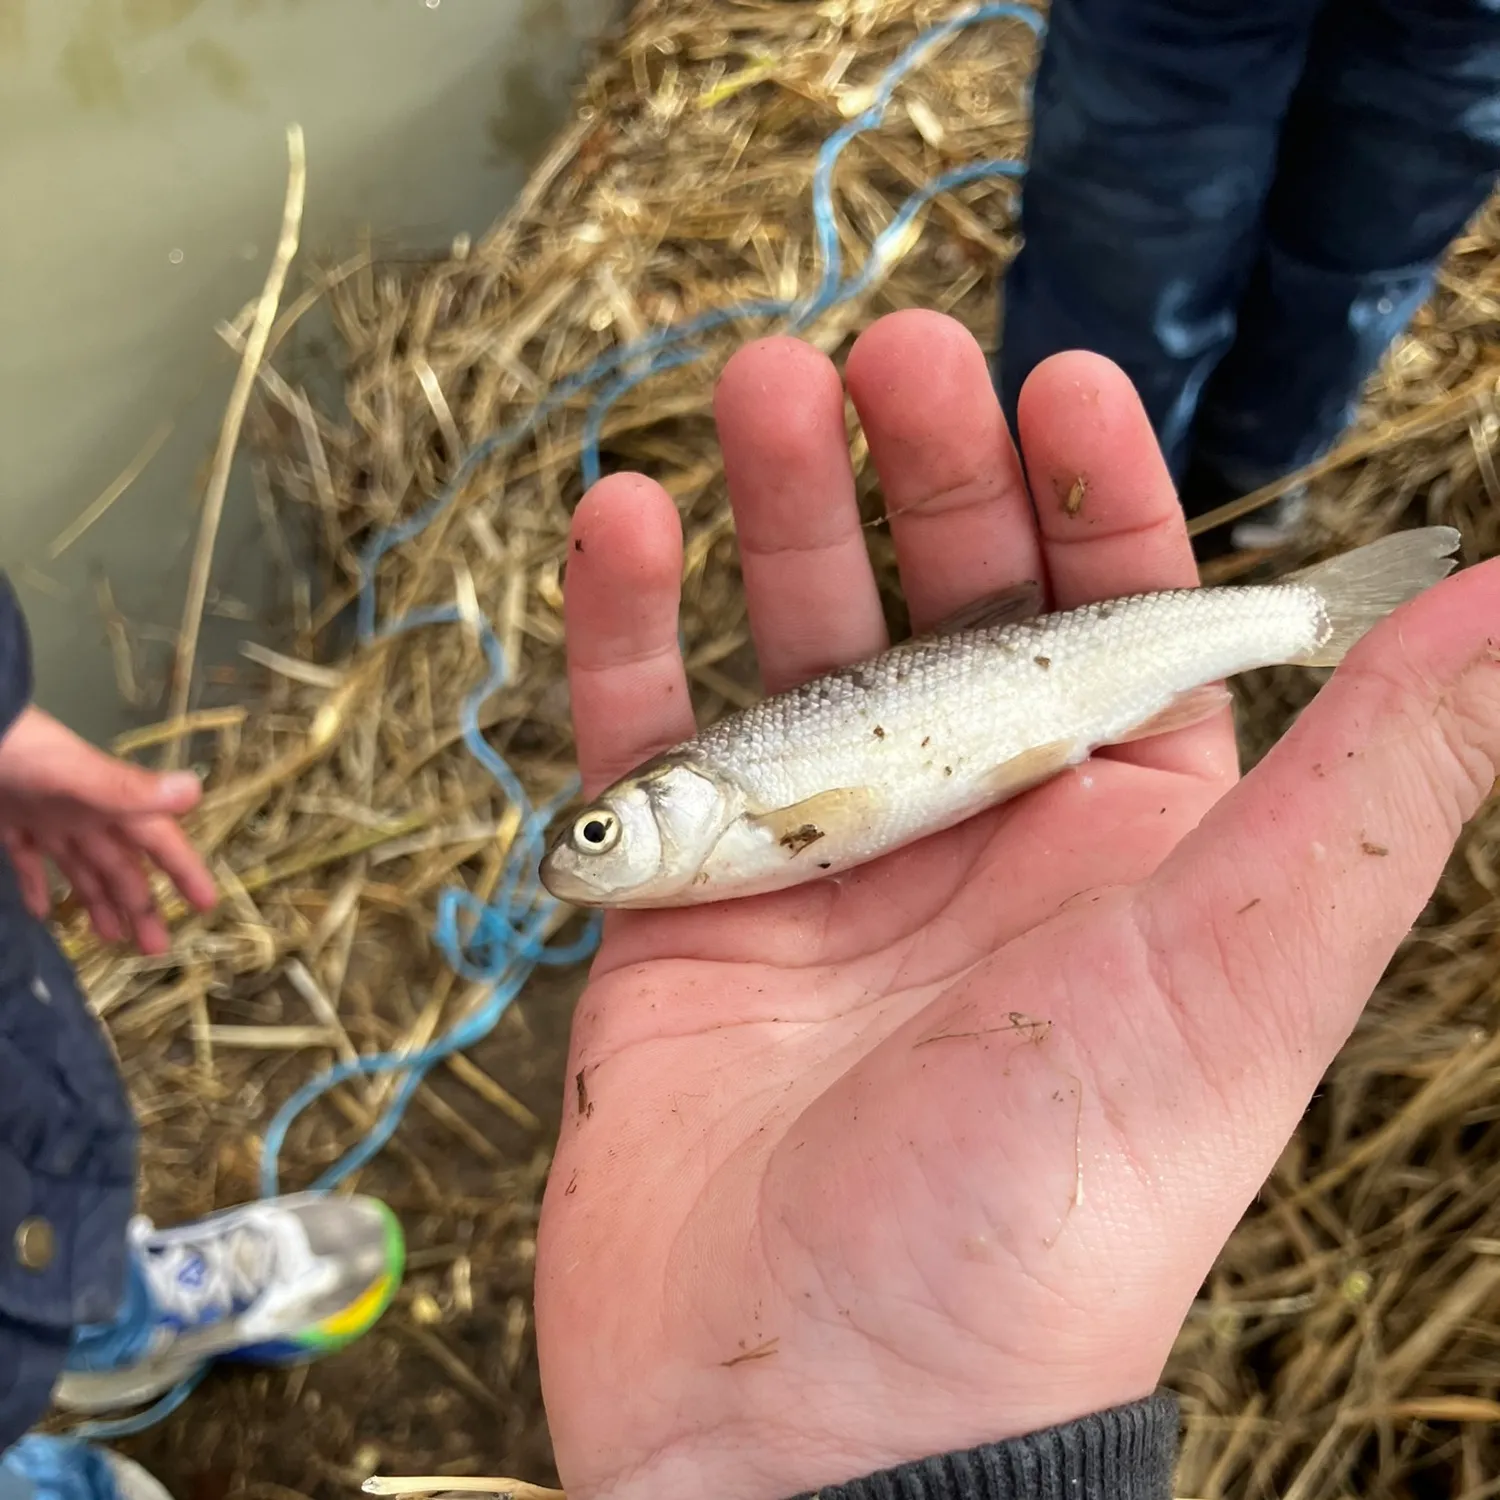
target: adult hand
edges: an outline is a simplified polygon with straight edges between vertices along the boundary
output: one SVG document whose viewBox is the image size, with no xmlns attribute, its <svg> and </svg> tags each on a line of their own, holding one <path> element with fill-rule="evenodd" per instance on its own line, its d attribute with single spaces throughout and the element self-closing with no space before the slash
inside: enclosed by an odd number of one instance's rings
<svg viewBox="0 0 1500 1500">
<path fill-rule="evenodd" d="M 1098 756 L 1021 799 L 837 880 L 702 909 L 613 913 L 574 1025 L 567 1112 L 543 1210 L 536 1309 L 544 1390 L 559 1472 L 573 1500 L 600 1495 L 772 1500 L 925 1456 L 1017 1435 L 1145 1396 L 1155 1388 L 1186 1310 L 1443 869 L 1462 825 L 1490 790 L 1500 752 L 1500 563 L 1459 573 L 1372 632 L 1268 757 L 1239 784 L 1230 715 Z M 851 353 L 845 376 L 881 480 L 916 629 L 1011 581 L 1044 579 L 1051 608 L 1197 582 L 1184 522 L 1138 398 L 1115 366 L 1077 353 L 1038 368 L 1020 399 L 1020 437 L 1036 503 L 1032 506 L 978 346 L 955 322 L 905 312 L 872 326 Z M 876 652 L 888 644 L 855 505 L 837 371 L 809 346 L 778 338 L 742 349 L 722 377 L 716 405 L 754 640 L 768 691 Z M 644 477 L 617 474 L 596 486 L 577 508 L 565 595 L 578 756 L 589 792 L 694 729 L 676 636 L 682 540 L 672 500 Z"/>
<path fill-rule="evenodd" d="M 0 742 L 0 837 L 10 854 L 28 910 L 43 921 L 53 907 L 45 863 L 49 859 L 67 880 L 102 940 L 115 943 L 129 936 L 148 955 L 167 952 L 169 938 L 147 880 L 145 861 L 160 866 L 190 903 L 204 911 L 216 904 L 215 881 L 175 821 L 201 799 L 201 785 L 191 773 L 157 775 L 97 750 L 40 709 L 28 707 Z"/>
</svg>

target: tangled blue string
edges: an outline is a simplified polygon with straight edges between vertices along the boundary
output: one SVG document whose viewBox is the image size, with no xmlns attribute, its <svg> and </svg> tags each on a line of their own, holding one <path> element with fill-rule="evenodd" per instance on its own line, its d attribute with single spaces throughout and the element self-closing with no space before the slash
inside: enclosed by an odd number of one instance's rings
<svg viewBox="0 0 1500 1500">
<path fill-rule="evenodd" d="M 538 966 L 569 966 L 592 956 L 600 932 L 597 914 L 575 940 L 556 947 L 543 941 L 557 907 L 536 874 L 548 823 L 575 791 L 577 778 L 551 801 L 536 808 L 507 762 L 486 742 L 480 727 L 480 708 L 506 684 L 506 661 L 501 643 L 486 621 L 466 618 L 454 607 L 420 609 L 382 627 L 377 624 L 376 578 L 384 555 L 418 536 L 450 507 L 483 462 L 523 440 L 544 418 L 581 393 L 599 386 L 586 415 L 580 446 L 583 484 L 591 487 L 601 476 L 600 444 L 607 414 L 624 395 L 653 376 L 705 357 L 696 339 L 729 323 L 783 319 L 789 332 L 803 329 L 828 311 L 863 294 L 883 272 L 921 209 L 934 197 L 978 180 L 1021 177 L 1023 163 L 1009 158 L 969 164 L 943 173 L 912 193 L 873 242 L 861 269 L 845 278 L 833 198 L 834 173 L 841 154 L 854 138 L 880 125 L 897 86 L 935 46 L 966 27 L 993 20 L 1020 20 L 1039 37 L 1045 27 L 1040 12 L 1026 3 L 987 3 L 964 10 L 920 35 L 882 75 L 868 107 L 826 139 L 818 154 L 811 190 L 820 276 L 812 292 L 800 300 L 758 299 L 711 311 L 616 348 L 557 385 L 524 418 L 488 436 L 469 450 L 439 494 L 409 519 L 376 535 L 362 558 L 356 623 L 363 644 L 420 628 L 460 624 L 477 631 L 490 671 L 462 703 L 463 742 L 519 814 L 519 827 L 498 892 L 483 902 L 462 887 L 450 887 L 441 894 L 433 937 L 449 965 L 463 978 L 488 987 L 484 1000 L 433 1043 L 409 1053 L 385 1052 L 338 1064 L 301 1087 L 281 1106 L 265 1134 L 260 1175 L 261 1193 L 269 1199 L 278 1192 L 280 1154 L 293 1121 L 323 1094 L 356 1077 L 392 1073 L 405 1075 L 379 1118 L 361 1141 L 319 1176 L 311 1189 L 328 1191 L 372 1159 L 391 1139 L 428 1072 L 446 1058 L 473 1046 L 490 1033 Z M 199 1371 L 144 1413 L 116 1422 L 87 1424 L 86 1435 L 120 1437 L 144 1430 L 180 1405 L 201 1375 Z"/>
<path fill-rule="evenodd" d="M 135 1435 L 156 1425 L 181 1407 L 202 1382 L 208 1367 L 204 1365 L 193 1370 L 149 1407 L 124 1418 L 87 1420 L 76 1424 L 66 1434 L 71 1440 L 108 1442 Z"/>
<path fill-rule="evenodd" d="M 603 382 L 586 415 L 581 441 L 582 481 L 589 487 L 601 478 L 600 444 L 607 413 L 628 391 L 657 374 L 704 357 L 694 342 L 707 332 L 733 322 L 785 318 L 792 330 L 803 328 L 835 306 L 861 296 L 881 273 L 918 214 L 932 198 L 977 180 L 1021 176 L 1023 165 L 1010 158 L 952 168 L 913 192 L 874 241 L 862 267 L 846 279 L 834 210 L 833 181 L 838 159 L 851 140 L 881 124 L 897 85 L 934 47 L 963 28 L 995 19 L 1019 20 L 1041 35 L 1041 13 L 1024 3 L 990 3 L 965 10 L 925 32 L 906 48 L 880 79 L 868 107 L 830 136 L 819 151 L 812 188 L 820 277 L 810 297 L 800 300 L 758 299 L 714 310 L 615 348 L 557 386 L 523 418 L 473 446 L 439 494 L 410 519 L 377 535 L 363 558 L 357 621 L 362 641 L 461 619 L 456 609 L 427 609 L 377 630 L 376 574 L 383 555 L 417 537 L 450 507 L 480 464 L 525 438 L 544 417 L 575 396 Z M 393 1135 L 414 1093 L 433 1066 L 487 1036 L 538 965 L 566 966 L 592 955 L 600 925 L 596 914 L 579 937 L 564 947 L 547 947 L 541 938 L 556 906 L 539 884 L 537 868 L 550 816 L 574 794 L 576 780 L 543 808 L 534 808 L 519 780 L 479 731 L 479 708 L 506 683 L 506 662 L 496 634 L 483 619 L 465 622 L 478 630 L 491 671 L 463 703 L 462 726 L 465 743 L 520 814 L 520 829 L 501 888 L 492 901 L 482 902 L 460 887 L 442 893 L 434 937 L 451 967 L 464 978 L 491 985 L 487 999 L 441 1038 L 419 1051 L 382 1053 L 339 1064 L 301 1087 L 284 1103 L 266 1133 L 260 1187 L 267 1198 L 277 1193 L 279 1154 L 293 1120 L 322 1094 L 355 1077 L 394 1072 L 406 1075 L 380 1118 L 362 1142 L 322 1173 L 312 1187 L 330 1189 L 377 1154 Z"/>
</svg>

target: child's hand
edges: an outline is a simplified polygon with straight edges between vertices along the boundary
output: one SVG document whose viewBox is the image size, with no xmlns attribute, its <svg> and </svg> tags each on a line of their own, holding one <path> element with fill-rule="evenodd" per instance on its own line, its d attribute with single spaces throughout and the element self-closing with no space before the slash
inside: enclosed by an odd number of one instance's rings
<svg viewBox="0 0 1500 1500">
<path fill-rule="evenodd" d="M 201 796 L 200 783 L 191 773 L 158 775 L 96 749 L 40 709 L 28 708 L 0 742 L 0 835 L 14 864 L 28 908 L 41 920 L 53 909 L 44 861 L 50 859 L 71 885 L 102 940 L 115 943 L 130 936 L 144 954 L 165 953 L 170 941 L 148 883 L 144 860 L 159 866 L 191 904 L 206 911 L 217 901 L 213 878 L 178 826 L 177 817 L 195 807 Z"/>
</svg>

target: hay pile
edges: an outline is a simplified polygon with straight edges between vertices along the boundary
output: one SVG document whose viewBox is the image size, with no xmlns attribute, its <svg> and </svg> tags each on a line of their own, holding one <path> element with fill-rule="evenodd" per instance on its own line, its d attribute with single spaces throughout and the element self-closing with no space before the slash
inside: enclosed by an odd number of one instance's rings
<svg viewBox="0 0 1500 1500">
<path fill-rule="evenodd" d="M 694 5 L 645 0 L 582 87 L 574 116 L 511 213 L 480 242 L 427 265 L 352 263 L 309 281 L 273 332 L 248 427 L 272 547 L 292 559 L 291 532 L 311 533 L 319 576 L 288 571 L 290 633 L 284 654 L 259 653 L 264 690 L 239 706 L 198 711 L 192 755 L 213 772 L 195 836 L 212 854 L 228 897 L 213 920 L 178 917 L 170 961 L 123 960 L 70 933 L 88 988 L 117 1042 L 147 1130 L 148 1207 L 174 1217 L 253 1194 L 261 1133 L 278 1102 L 340 1055 L 425 1042 L 475 1002 L 428 940 L 438 891 L 458 879 L 482 897 L 493 890 L 518 829 L 492 782 L 458 743 L 457 704 L 486 671 L 476 640 L 462 628 L 422 630 L 355 652 L 344 628 L 363 544 L 430 501 L 471 444 L 526 413 L 553 385 L 623 340 L 746 297 L 793 296 L 815 276 L 809 189 L 816 150 L 919 29 L 951 13 L 930 0 L 792 0 Z M 1488 1329 L 1500 1311 L 1499 1042 L 1490 979 L 1500 919 L 1500 812 L 1475 822 L 1431 906 L 1185 1329 L 1170 1378 L 1188 1400 L 1180 1494 L 1208 1495 L 1499 1494 L 1500 1349 Z M 525 1291 L 572 977 L 527 991 L 480 1062 L 458 1058 L 433 1078 L 388 1154 L 362 1177 L 403 1211 L 416 1251 L 403 1299 L 358 1360 L 360 1381 L 385 1393 L 378 1414 L 338 1387 L 340 1361 L 306 1375 L 224 1383 L 166 1468 L 341 1490 L 375 1468 L 545 1475 Z M 485 713 L 488 736 L 540 799 L 572 774 L 559 581 L 587 399 L 580 396 L 485 466 L 442 520 L 389 555 L 380 581 L 384 615 L 473 595 L 500 632 L 512 675 Z M 1360 430 L 1316 481 L 1320 545 L 1333 550 L 1413 517 L 1462 526 L 1469 559 L 1497 550 L 1494 391 L 1500 371 L 1500 219 L 1491 211 L 1453 255 L 1438 294 L 1373 386 Z M 709 405 L 716 370 L 758 322 L 711 335 L 705 361 L 654 377 L 615 406 L 604 429 L 605 464 L 654 473 L 677 499 L 688 531 L 684 624 L 697 707 L 708 718 L 757 694 Z M 836 180 L 846 263 L 854 266 L 905 195 L 953 164 L 1024 152 L 1032 33 L 1013 21 L 959 33 L 901 87 L 883 129 L 851 145 Z M 919 238 L 863 298 L 824 317 L 808 335 L 836 356 L 872 317 L 902 306 L 940 307 L 992 338 L 995 281 L 1014 248 L 1012 184 L 987 180 L 931 203 Z M 392 1087 L 380 1081 L 345 1088 L 303 1118 L 287 1144 L 285 1186 L 299 1186 L 360 1137 Z M 346 411 L 319 410 L 295 375 L 286 335 L 314 304 L 327 308 L 340 339 Z M 1312 690 L 1306 673 L 1262 673 L 1242 687 L 1249 755 L 1271 744 Z M 865 450 L 853 449 L 894 624 L 902 614 Z M 314 1455 L 288 1437 L 318 1396 Z"/>
</svg>

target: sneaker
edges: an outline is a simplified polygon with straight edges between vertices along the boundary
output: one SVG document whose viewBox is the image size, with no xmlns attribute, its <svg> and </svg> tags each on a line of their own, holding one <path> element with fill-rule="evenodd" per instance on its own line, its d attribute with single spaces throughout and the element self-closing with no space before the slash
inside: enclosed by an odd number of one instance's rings
<svg viewBox="0 0 1500 1500">
<path fill-rule="evenodd" d="M 1299 486 L 1236 521 L 1217 526 L 1193 538 L 1194 556 L 1200 564 L 1241 552 L 1270 550 L 1282 547 L 1294 539 L 1306 516 L 1308 503 L 1306 486 Z M 1257 485 L 1233 485 L 1196 455 L 1190 462 L 1179 489 L 1179 501 L 1190 522 L 1250 493 Z"/>
<path fill-rule="evenodd" d="M 173 1500 L 169 1492 L 140 1465 L 109 1450 L 63 1438 L 28 1433 L 0 1456 L 0 1500 Z"/>
<path fill-rule="evenodd" d="M 58 1407 L 79 1412 L 115 1411 L 154 1399 L 211 1361 L 285 1365 L 303 1363 L 347 1346 L 365 1333 L 390 1306 L 404 1270 L 404 1238 L 394 1214 L 376 1199 L 307 1194 L 256 1202 L 163 1232 L 142 1217 L 131 1224 L 125 1304 L 114 1323 L 79 1330 L 53 1398 Z"/>
<path fill-rule="evenodd" d="M 1230 535 L 1235 548 L 1244 551 L 1274 550 L 1290 543 L 1301 529 L 1307 513 L 1308 500 L 1306 487 L 1298 486 L 1232 524 Z"/>
</svg>

